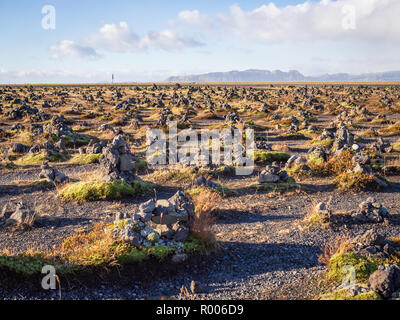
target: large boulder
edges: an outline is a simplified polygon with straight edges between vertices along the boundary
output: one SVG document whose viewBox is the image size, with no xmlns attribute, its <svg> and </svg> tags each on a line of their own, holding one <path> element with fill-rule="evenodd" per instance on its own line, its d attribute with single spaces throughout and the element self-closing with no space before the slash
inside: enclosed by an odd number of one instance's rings
<svg viewBox="0 0 400 320">
<path fill-rule="evenodd" d="M 385 298 L 391 297 L 394 292 L 400 289 L 400 267 L 393 265 L 389 265 L 385 266 L 380 266 L 379 269 L 372 274 L 369 279 L 368 282 L 372 290 L 380 294 Z"/>
</svg>

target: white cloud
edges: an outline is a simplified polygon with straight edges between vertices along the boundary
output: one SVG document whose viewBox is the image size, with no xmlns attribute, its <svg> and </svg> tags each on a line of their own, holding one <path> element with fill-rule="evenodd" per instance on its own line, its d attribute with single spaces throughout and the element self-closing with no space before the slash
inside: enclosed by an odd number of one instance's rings
<svg viewBox="0 0 400 320">
<path fill-rule="evenodd" d="M 30 83 L 34 84 L 47 83 L 111 83 L 111 75 L 114 74 L 116 82 L 143 82 L 162 81 L 172 74 L 167 70 L 103 70 L 99 70 L 88 72 L 87 70 L 83 71 L 65 70 L 43 71 L 36 69 L 20 71 L 0 69 L 0 83 L 11 84 L 25 84 Z"/>
<path fill-rule="evenodd" d="M 99 57 L 95 49 L 91 48 L 92 47 L 85 46 L 78 44 L 73 41 L 69 40 L 63 40 L 58 43 L 58 44 L 51 46 L 51 50 L 55 52 L 55 53 L 52 58 L 59 58 L 63 56 L 84 57 Z"/>
<path fill-rule="evenodd" d="M 131 29 L 127 22 L 120 22 L 119 25 L 113 24 L 106 24 L 100 29 L 98 33 L 89 38 L 87 42 L 93 47 L 109 51 L 122 52 L 134 52 L 146 50 L 150 48 L 159 48 L 168 51 L 179 51 L 185 48 L 199 46 L 202 44 L 193 38 L 179 34 L 175 30 L 151 31 L 141 36 L 131 30 Z"/>
<path fill-rule="evenodd" d="M 195 25 L 199 26 L 208 27 L 211 25 L 207 16 L 202 14 L 197 10 L 184 10 L 179 13 L 178 16 L 180 22 L 187 24 Z"/>
<path fill-rule="evenodd" d="M 306 2 L 296 5 L 290 5 L 280 8 L 272 2 L 250 11 L 246 11 L 236 4 L 230 7 L 229 12 L 216 15 L 213 19 L 218 28 L 219 34 L 231 33 L 246 41 L 277 42 L 307 41 L 312 42 L 324 40 L 338 41 L 343 40 L 375 42 L 400 42 L 400 0 L 323 0 L 319 2 Z M 179 14 L 179 20 L 188 24 L 196 24 L 201 25 L 201 21 L 206 21 L 207 17 L 196 10 L 192 11 L 184 11 Z"/>
</svg>

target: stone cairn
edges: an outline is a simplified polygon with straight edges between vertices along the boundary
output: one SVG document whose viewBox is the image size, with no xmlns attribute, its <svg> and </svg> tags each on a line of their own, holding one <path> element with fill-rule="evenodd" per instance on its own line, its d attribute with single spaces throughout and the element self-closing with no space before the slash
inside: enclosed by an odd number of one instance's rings
<svg viewBox="0 0 400 320">
<path fill-rule="evenodd" d="M 41 167 L 41 171 L 39 175 L 39 179 L 44 179 L 48 182 L 58 184 L 68 181 L 69 179 L 65 174 L 52 167 L 48 166 L 48 161 L 44 161 Z"/>
<path fill-rule="evenodd" d="M 118 179 L 121 179 L 129 183 L 133 181 L 138 179 L 136 175 L 132 172 L 137 168 L 135 164 L 136 158 L 131 153 L 127 144 L 121 135 L 117 135 L 112 142 L 102 149 L 102 156 L 100 160 L 100 171 L 103 175 L 103 181 L 114 181 Z"/>
<path fill-rule="evenodd" d="M 380 265 L 377 270 L 370 275 L 366 286 L 356 285 L 349 288 L 348 293 L 353 296 L 371 291 L 373 291 L 379 294 L 386 299 L 400 300 L 400 268 L 395 265 Z M 394 243 L 371 229 L 356 237 L 351 242 L 352 247 L 352 252 L 358 255 L 366 258 L 389 259 L 396 252 L 400 251 L 400 248 Z M 335 289 L 340 289 L 342 285 L 338 285 Z"/>
<path fill-rule="evenodd" d="M 394 243 L 386 239 L 375 231 L 373 230 L 368 230 L 363 234 L 355 238 L 352 242 L 354 246 L 353 252 L 364 257 L 385 259 L 391 257 L 391 255 L 400 250 Z M 400 267 L 393 265 L 382 265 L 369 277 L 368 284 L 370 289 L 380 294 L 385 298 L 393 298 L 398 299 L 400 292 Z"/>
<path fill-rule="evenodd" d="M 388 187 L 388 183 L 381 178 L 375 173 L 370 165 L 371 164 L 371 160 L 369 156 L 365 154 L 360 151 L 358 151 L 352 159 L 353 169 L 349 171 L 356 173 L 369 174 L 373 176 L 374 181 L 381 187 L 384 188 Z"/>
<path fill-rule="evenodd" d="M 288 178 L 288 174 L 287 174 L 286 170 L 282 170 L 277 162 L 273 162 L 271 165 L 267 165 L 263 171 L 260 174 L 258 178 L 259 183 L 275 183 L 286 182 Z"/>
<path fill-rule="evenodd" d="M 114 223 L 114 227 L 112 230 L 113 236 L 129 243 L 138 248 L 142 246 L 147 248 L 153 246 L 164 245 L 171 246 L 176 245 L 180 250 L 183 246 L 183 242 L 190 236 L 190 225 L 194 217 L 194 206 L 188 199 L 183 191 L 179 191 L 169 199 L 161 199 L 156 201 L 152 199 L 139 205 L 139 211 L 132 215 L 121 213 L 117 213 Z M 183 257 L 183 253 L 178 250 L 177 257 L 172 259 L 178 260 Z"/>
<path fill-rule="evenodd" d="M 5 227 L 23 225 L 31 225 L 34 223 L 36 216 L 34 211 L 23 201 L 19 201 L 16 205 L 15 210 L 10 209 L 8 203 L 4 206 L 2 211 L 0 214 L 0 225 Z"/>
<path fill-rule="evenodd" d="M 385 221 L 385 219 L 389 218 L 389 214 L 386 208 L 385 208 L 373 198 L 369 197 L 364 201 L 359 204 L 359 209 L 352 213 L 352 217 L 357 221 L 362 222 L 371 222 L 380 223 Z"/>
</svg>

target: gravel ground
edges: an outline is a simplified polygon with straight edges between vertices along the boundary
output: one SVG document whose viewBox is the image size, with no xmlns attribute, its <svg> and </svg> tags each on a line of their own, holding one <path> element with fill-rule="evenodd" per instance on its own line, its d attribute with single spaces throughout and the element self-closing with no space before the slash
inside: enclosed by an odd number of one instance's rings
<svg viewBox="0 0 400 320">
<path fill-rule="evenodd" d="M 134 277 L 135 271 L 125 271 L 120 281 L 99 278 L 93 283 L 76 286 L 62 285 L 62 299 L 157 299 L 162 297 L 172 299 L 180 298 L 223 299 L 311 299 L 322 291 L 322 280 L 325 267 L 317 261 L 323 247 L 339 236 L 345 234 L 352 237 L 372 228 L 386 236 L 398 236 L 400 232 L 399 218 L 400 214 L 398 193 L 400 177 L 391 177 L 394 186 L 384 192 L 366 192 L 354 194 L 329 191 L 329 179 L 319 187 L 315 185 L 319 192 L 305 193 L 306 192 L 246 194 L 231 198 L 224 199 L 220 206 L 221 210 L 215 228 L 220 250 L 211 256 L 176 267 L 160 267 L 155 278 L 152 270 L 142 270 Z M 30 193 L 25 190 L 23 197 L 28 201 L 39 201 L 47 199 L 48 206 L 57 209 L 50 215 L 41 219 L 41 226 L 32 230 L 18 233 L 0 231 L 0 249 L 7 248 L 16 252 L 31 248 L 48 248 L 82 228 L 90 228 L 96 221 L 111 221 L 115 212 L 120 211 L 132 212 L 143 199 L 137 199 L 133 201 L 85 203 L 79 206 L 71 203 L 63 204 L 54 198 L 54 191 L 34 191 Z M 345 225 L 337 229 L 302 230 L 299 223 L 315 201 L 325 200 L 332 196 L 332 209 L 340 211 L 354 209 L 369 196 L 373 196 L 386 207 L 393 216 L 392 223 L 388 226 L 381 224 Z M 22 288 L 3 289 L 0 292 L 0 296 L 6 299 L 58 299 L 58 291 L 39 291 Z M 182 285 L 189 288 L 191 280 L 197 280 L 202 286 L 202 292 L 194 296 L 179 296 Z M 0 206 L 16 197 L 17 192 L 10 195 L 6 192 L 0 192 Z M 174 190 L 161 192 L 160 198 L 169 197 Z"/>
</svg>

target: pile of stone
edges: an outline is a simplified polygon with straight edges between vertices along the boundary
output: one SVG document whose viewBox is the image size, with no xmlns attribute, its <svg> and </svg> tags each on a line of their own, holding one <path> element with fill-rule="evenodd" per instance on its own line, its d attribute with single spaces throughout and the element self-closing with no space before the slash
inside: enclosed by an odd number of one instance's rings
<svg viewBox="0 0 400 320">
<path fill-rule="evenodd" d="M 353 170 L 352 171 L 356 173 L 371 174 L 373 174 L 372 168 L 368 165 L 370 165 L 370 157 L 367 155 L 360 152 L 358 152 L 352 159 L 352 163 L 354 166 Z"/>
<path fill-rule="evenodd" d="M 351 147 L 353 145 L 354 141 L 354 136 L 343 124 L 339 124 L 339 126 L 336 131 L 335 135 L 335 139 L 333 143 L 333 147 L 336 151 L 337 152 L 341 150 L 342 149 L 347 149 Z"/>
<path fill-rule="evenodd" d="M 52 152 L 56 152 L 65 151 L 65 146 L 62 139 L 60 139 L 58 143 L 54 144 L 47 140 L 41 143 L 36 143 L 31 146 L 29 150 L 29 153 L 39 153 L 43 151 L 44 152 L 48 155 Z"/>
<path fill-rule="evenodd" d="M 317 146 L 310 148 L 307 153 L 308 156 L 311 156 L 317 158 L 321 158 L 325 161 L 327 160 L 329 155 L 330 155 L 330 152 L 326 147 L 322 146 Z"/>
<path fill-rule="evenodd" d="M 364 201 L 359 204 L 359 210 L 352 213 L 352 217 L 357 221 L 362 222 L 371 222 L 380 223 L 384 221 L 389 218 L 389 214 L 386 208 L 385 208 L 373 198 L 369 197 Z"/>
<path fill-rule="evenodd" d="M 200 176 L 194 181 L 193 185 L 196 187 L 206 187 L 210 188 L 215 189 L 217 188 L 216 184 L 211 181 L 211 180 L 204 177 L 204 176 Z"/>
<path fill-rule="evenodd" d="M 306 165 L 307 161 L 305 157 L 302 156 L 292 155 L 287 161 L 285 165 L 285 169 L 287 169 L 295 167 L 301 167 L 305 165 Z"/>
<path fill-rule="evenodd" d="M 240 121 L 240 117 L 234 112 L 228 112 L 225 116 L 225 122 L 228 123 L 239 123 Z"/>
<path fill-rule="evenodd" d="M 16 206 L 14 210 L 10 208 L 9 204 L 5 205 L 0 215 L 0 226 L 8 227 L 10 226 L 29 225 L 33 225 L 35 221 L 36 214 L 25 202 L 21 201 L 16 204 Z"/>
<path fill-rule="evenodd" d="M 299 129 L 298 125 L 293 123 L 287 128 L 286 133 L 289 134 L 293 134 L 297 133 L 297 132 Z"/>
<path fill-rule="evenodd" d="M 286 171 L 287 170 L 281 170 L 280 165 L 275 162 L 270 165 L 267 165 L 263 171 L 260 174 L 258 178 L 259 183 L 277 183 L 286 182 L 289 177 Z"/>
<path fill-rule="evenodd" d="M 20 119 L 27 115 L 31 115 L 37 113 L 39 110 L 37 108 L 33 107 L 33 108 L 25 104 L 22 105 L 22 106 L 12 109 L 12 110 L 5 113 L 5 116 L 12 120 Z"/>
<path fill-rule="evenodd" d="M 385 260 L 386 259 L 390 259 L 393 254 L 400 251 L 400 248 L 391 241 L 387 239 L 373 230 L 368 230 L 363 234 L 358 236 L 352 240 L 351 244 L 354 246 L 352 250 L 355 254 L 365 257 Z M 390 298 L 398 300 L 400 297 L 400 268 L 395 265 L 380 265 L 376 271 L 369 276 L 368 283 L 368 291 L 372 290 L 387 299 Z"/>
<path fill-rule="evenodd" d="M 93 139 L 92 139 L 87 146 L 86 151 L 87 154 L 98 154 L 102 153 L 103 149 L 106 145 L 106 142 L 104 141 L 100 141 L 98 142 Z"/>
<path fill-rule="evenodd" d="M 395 246 L 391 241 L 385 239 L 385 237 L 379 234 L 371 228 L 363 234 L 356 237 L 350 242 L 353 246 L 352 251 L 356 254 L 365 257 L 370 258 L 374 258 L 383 259 L 390 258 L 392 254 L 400 249 Z"/>
<path fill-rule="evenodd" d="M 157 123 L 158 126 L 166 126 L 168 123 L 168 114 L 166 113 L 161 113 L 160 116 L 160 118 Z"/>
<path fill-rule="evenodd" d="M 261 140 L 263 141 L 256 141 L 256 147 L 259 151 L 260 150 L 272 151 L 272 149 L 271 145 L 267 143 L 268 142 Z"/>
<path fill-rule="evenodd" d="M 334 132 L 331 131 L 333 130 L 324 129 L 321 134 L 317 137 L 317 140 L 321 141 L 330 139 L 333 140 L 334 138 Z"/>
<path fill-rule="evenodd" d="M 59 136 L 69 134 L 73 131 L 72 130 L 66 123 L 66 120 L 63 115 L 59 115 L 61 116 L 55 116 L 52 118 L 50 123 L 45 127 L 45 131 L 50 134 L 53 135 Z"/>
<path fill-rule="evenodd" d="M 368 174 L 372 175 L 374 180 L 380 187 L 384 188 L 388 187 L 388 183 L 378 176 L 376 174 L 373 170 L 370 164 L 371 161 L 369 156 L 359 151 L 352 159 L 352 162 L 354 166 L 352 170 L 349 170 L 355 173 Z"/>
<path fill-rule="evenodd" d="M 190 224 L 194 216 L 194 207 L 182 190 L 178 192 L 170 198 L 156 201 L 150 200 L 141 204 L 137 213 L 131 216 L 128 214 L 117 214 L 114 224 L 113 236 L 125 241 L 138 248 L 142 246 L 147 247 L 162 245 L 183 247 L 183 242 L 190 236 Z M 173 259 L 178 260 L 183 256 L 178 256 Z M 178 250 L 177 254 L 183 254 Z"/>
<path fill-rule="evenodd" d="M 100 160 L 100 171 L 103 175 L 103 181 L 114 181 L 118 179 L 121 179 L 129 183 L 137 179 L 137 175 L 132 172 L 136 169 L 135 161 L 137 160 L 134 155 L 130 152 L 129 147 L 121 135 L 117 135 L 112 142 L 102 149 L 102 156 Z"/>
<path fill-rule="evenodd" d="M 393 151 L 393 146 L 389 143 L 385 142 L 381 137 L 379 137 L 376 142 L 375 142 L 370 145 L 370 148 L 378 152 L 385 153 L 389 153 Z"/>
<path fill-rule="evenodd" d="M 103 124 L 99 126 L 98 130 L 102 132 L 109 130 L 112 132 L 114 132 L 114 128 L 111 125 L 107 124 Z"/>
<path fill-rule="evenodd" d="M 11 147 L 11 151 L 15 153 L 25 153 L 29 151 L 30 147 L 26 145 L 19 143 L 14 143 Z"/>
<path fill-rule="evenodd" d="M 49 166 L 47 161 L 46 161 L 42 164 L 41 169 L 41 171 L 39 175 L 39 179 L 44 179 L 48 182 L 51 183 L 60 184 L 65 182 L 69 180 L 68 176 L 54 168 Z"/>
</svg>

